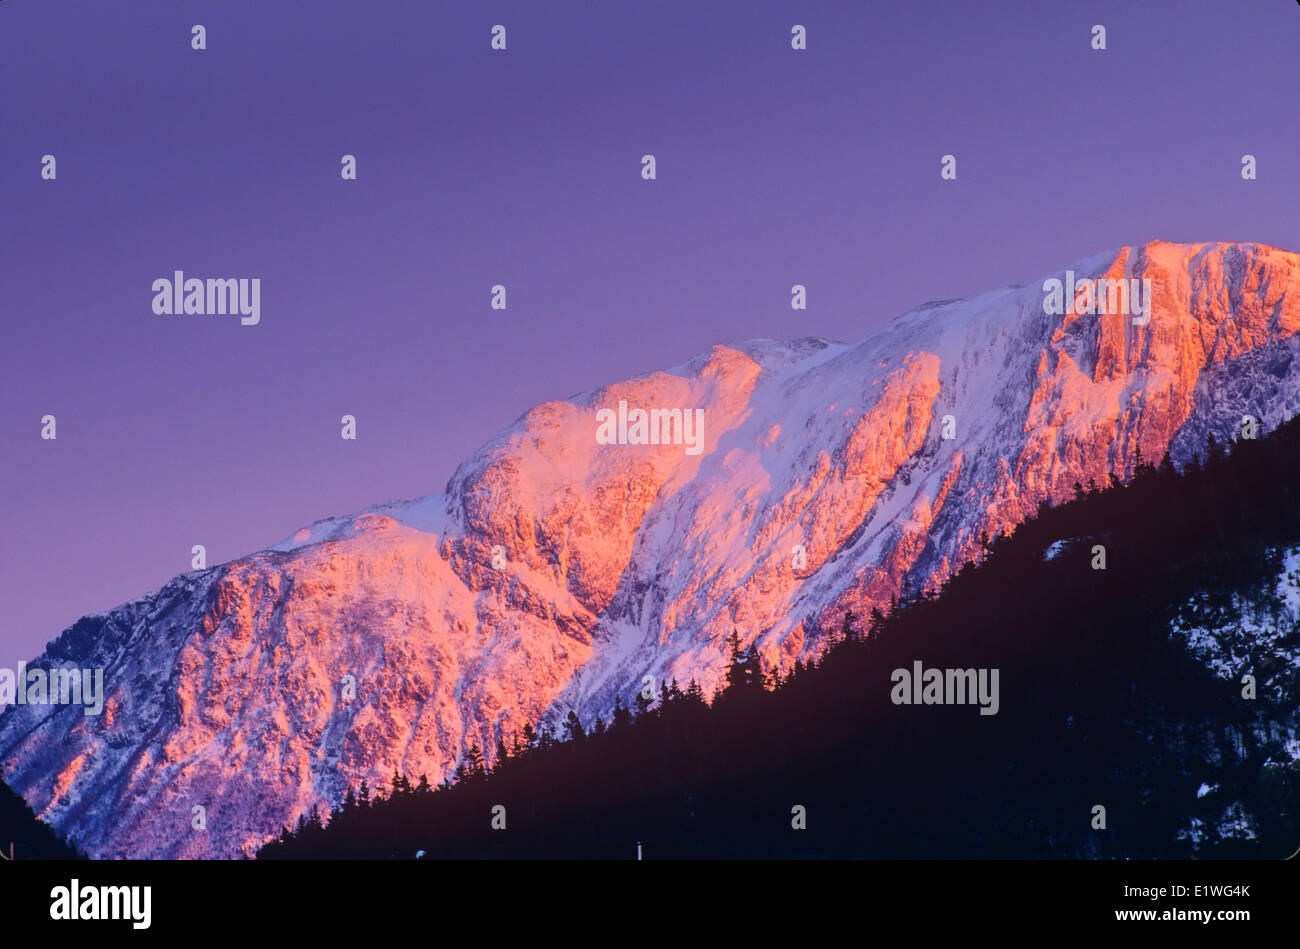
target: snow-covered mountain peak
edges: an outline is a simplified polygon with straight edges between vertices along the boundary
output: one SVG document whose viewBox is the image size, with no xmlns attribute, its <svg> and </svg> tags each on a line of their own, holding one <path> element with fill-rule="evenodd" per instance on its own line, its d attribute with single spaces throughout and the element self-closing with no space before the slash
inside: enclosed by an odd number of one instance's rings
<svg viewBox="0 0 1300 949">
<path fill-rule="evenodd" d="M 505 428 L 459 466 L 443 492 L 318 521 L 264 551 L 171 581 L 153 594 L 79 621 L 51 644 L 43 658 L 105 669 L 106 707 L 99 718 L 56 706 L 11 707 L 0 716 L 0 751 L 7 779 L 50 823 L 98 856 L 207 856 L 251 849 L 315 804 L 338 802 L 347 786 L 385 781 L 394 769 L 436 781 L 451 771 L 472 742 L 489 751 L 527 722 L 557 723 L 573 708 L 585 722 L 639 691 L 644 675 L 716 685 L 733 628 L 774 667 L 815 653 L 849 608 L 860 616 L 904 590 L 935 586 L 979 550 L 980 536 L 1014 528 L 1044 500 L 1060 501 L 1080 482 L 1130 475 L 1136 458 L 1188 460 L 1208 436 L 1235 437 L 1246 414 L 1268 426 L 1296 411 L 1300 395 L 1295 333 L 1300 326 L 1300 259 L 1263 244 L 1155 242 L 1098 253 L 1036 281 L 918 307 L 858 342 L 752 340 L 714 347 L 676 367 L 537 406 Z M 1119 312 L 1051 312 L 1044 283 L 1077 280 L 1150 280 L 1150 320 Z M 655 414 L 657 440 L 640 439 L 636 410 Z M 207 831 L 190 828 L 193 804 L 207 807 Z"/>
</svg>

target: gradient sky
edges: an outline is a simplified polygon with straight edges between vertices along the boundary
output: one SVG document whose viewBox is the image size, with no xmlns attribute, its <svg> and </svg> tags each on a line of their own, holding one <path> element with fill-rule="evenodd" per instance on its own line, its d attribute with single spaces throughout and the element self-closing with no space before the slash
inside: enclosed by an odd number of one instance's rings
<svg viewBox="0 0 1300 949">
<path fill-rule="evenodd" d="M 1254 240 L 1300 251 L 1300 124 L 1296 120 L 1300 9 L 1289 0 L 938 2 L 440 2 L 239 0 L 8 0 L 0 4 L 0 532 L 0 667 L 30 658 L 71 621 L 151 591 L 190 567 L 191 545 L 205 543 L 212 565 L 276 543 L 313 520 L 441 490 L 459 461 L 533 405 L 683 362 L 713 344 L 761 336 L 859 339 L 915 304 L 1038 279 L 1096 251 L 1146 240 Z M 178 268 L 190 275 L 262 278 L 262 322 L 153 315 L 151 283 Z M 791 284 L 808 285 L 808 311 L 789 308 Z M 958 156 L 958 181 L 939 180 L 942 154 Z M 489 309 L 489 287 L 507 285 L 509 310 Z M 808 51 L 790 50 L 791 24 L 808 27 Z M 357 155 L 359 180 L 339 179 L 342 154 Z M 507 25 L 508 51 L 488 49 L 494 23 Z M 358 417 L 358 441 L 339 439 L 342 414 Z M 658 181 L 640 180 L 642 154 L 657 155 Z M 1259 180 L 1240 179 L 1242 154 L 1258 156 Z M 190 50 L 192 24 L 207 26 L 208 50 Z M 57 156 L 58 181 L 40 180 L 40 158 Z M 1094 22 L 1108 28 L 1106 52 L 1089 48 Z M 58 417 L 57 441 L 39 439 L 44 414 Z"/>
</svg>

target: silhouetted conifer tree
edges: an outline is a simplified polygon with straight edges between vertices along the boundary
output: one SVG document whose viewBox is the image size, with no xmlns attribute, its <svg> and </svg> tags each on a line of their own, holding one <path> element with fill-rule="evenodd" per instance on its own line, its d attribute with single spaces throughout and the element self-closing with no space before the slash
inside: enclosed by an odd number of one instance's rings
<svg viewBox="0 0 1300 949">
<path fill-rule="evenodd" d="M 650 708 L 653 702 L 653 698 L 647 697 L 643 691 L 638 691 L 634 698 L 635 711 L 634 716 L 635 720 L 642 720 L 650 714 Z"/>
<path fill-rule="evenodd" d="M 575 711 L 570 708 L 565 723 L 565 728 L 569 736 L 569 740 L 580 741 L 586 737 L 586 733 Z"/>
<path fill-rule="evenodd" d="M 615 731 L 630 725 L 632 720 L 630 711 L 621 704 L 621 697 L 616 695 L 615 705 L 612 716 L 611 729 Z"/>
</svg>

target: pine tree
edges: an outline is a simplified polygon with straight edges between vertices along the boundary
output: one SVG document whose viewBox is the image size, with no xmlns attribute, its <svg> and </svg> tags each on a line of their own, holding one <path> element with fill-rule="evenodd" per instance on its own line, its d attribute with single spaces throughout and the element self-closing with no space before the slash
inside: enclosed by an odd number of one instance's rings
<svg viewBox="0 0 1300 949">
<path fill-rule="evenodd" d="M 617 730 L 628 726 L 632 723 L 631 715 L 628 709 L 623 706 L 621 702 L 621 697 L 616 695 L 616 701 L 611 724 L 611 730 Z"/>
<path fill-rule="evenodd" d="M 1224 449 L 1217 441 L 1211 432 L 1207 437 L 1206 448 L 1206 457 L 1205 466 L 1209 467 L 1223 459 L 1225 455 Z"/>
<path fill-rule="evenodd" d="M 877 606 L 873 606 L 869 614 L 870 629 L 873 634 L 879 631 L 883 627 L 885 619 L 884 615 Z"/>
<path fill-rule="evenodd" d="M 750 692 L 762 689 L 762 681 L 761 663 L 755 650 L 752 645 L 741 649 L 738 634 L 735 629 L 729 638 L 730 654 L 724 692 Z"/>
<path fill-rule="evenodd" d="M 569 736 L 569 740 L 574 741 L 581 741 L 586 737 L 586 733 L 575 711 L 571 708 L 564 724 Z"/>
<path fill-rule="evenodd" d="M 638 691 L 634 698 L 635 711 L 634 715 L 634 719 L 639 721 L 649 715 L 653 698 L 647 698 L 643 691 Z"/>
<path fill-rule="evenodd" d="M 360 787 L 358 802 L 361 808 L 365 809 L 371 807 L 371 793 L 367 781 L 363 778 Z"/>
<path fill-rule="evenodd" d="M 739 687 L 743 682 L 743 654 L 737 630 L 733 627 L 733 632 L 728 638 L 728 661 L 724 691 Z"/>
<path fill-rule="evenodd" d="M 484 764 L 481 750 L 477 743 L 472 743 L 465 757 L 467 773 L 471 779 L 479 777 L 484 773 Z"/>
<path fill-rule="evenodd" d="M 733 630 L 727 640 L 728 654 L 728 681 L 731 682 L 730 677 L 734 668 L 740 659 L 742 654 L 742 649 L 739 638 L 738 632 L 733 626 Z"/>
</svg>

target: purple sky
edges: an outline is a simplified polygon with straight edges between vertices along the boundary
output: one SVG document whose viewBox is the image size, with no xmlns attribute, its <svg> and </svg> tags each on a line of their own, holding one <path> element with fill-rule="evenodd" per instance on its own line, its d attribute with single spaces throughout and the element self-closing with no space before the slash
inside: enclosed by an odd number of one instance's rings
<svg viewBox="0 0 1300 949">
<path fill-rule="evenodd" d="M 1300 251 L 1299 9 L 1283 0 L 1041 3 L 910 2 L 384 2 L 8 0 L 0 5 L 0 525 L 0 667 L 30 658 L 71 621 L 150 591 L 189 567 L 191 545 L 205 543 L 211 565 L 266 547 L 319 518 L 441 490 L 458 461 L 534 404 L 679 363 L 716 342 L 812 335 L 855 341 L 917 303 L 1033 280 L 1102 249 L 1147 240 L 1256 240 Z M 194 276 L 261 277 L 262 322 L 153 315 L 151 282 L 177 269 Z M 790 310 L 791 284 L 809 286 L 809 310 Z M 340 415 L 358 416 L 358 441 L 339 439 Z M 492 24 L 507 25 L 508 51 L 488 49 Z M 958 181 L 939 180 L 942 154 L 958 156 Z M 489 287 L 507 285 L 509 310 L 489 309 Z M 339 179 L 342 154 L 358 156 L 358 181 Z M 808 51 L 790 50 L 791 24 L 808 27 Z M 1089 49 L 1092 24 L 1108 27 L 1108 51 Z M 1258 156 L 1259 180 L 1240 179 L 1242 154 Z M 640 180 L 643 153 L 658 157 L 658 181 Z M 40 418 L 57 415 L 58 441 L 40 440 Z M 192 24 L 207 26 L 208 50 L 190 50 Z M 58 181 L 40 180 L 41 155 L 57 158 Z"/>
</svg>

